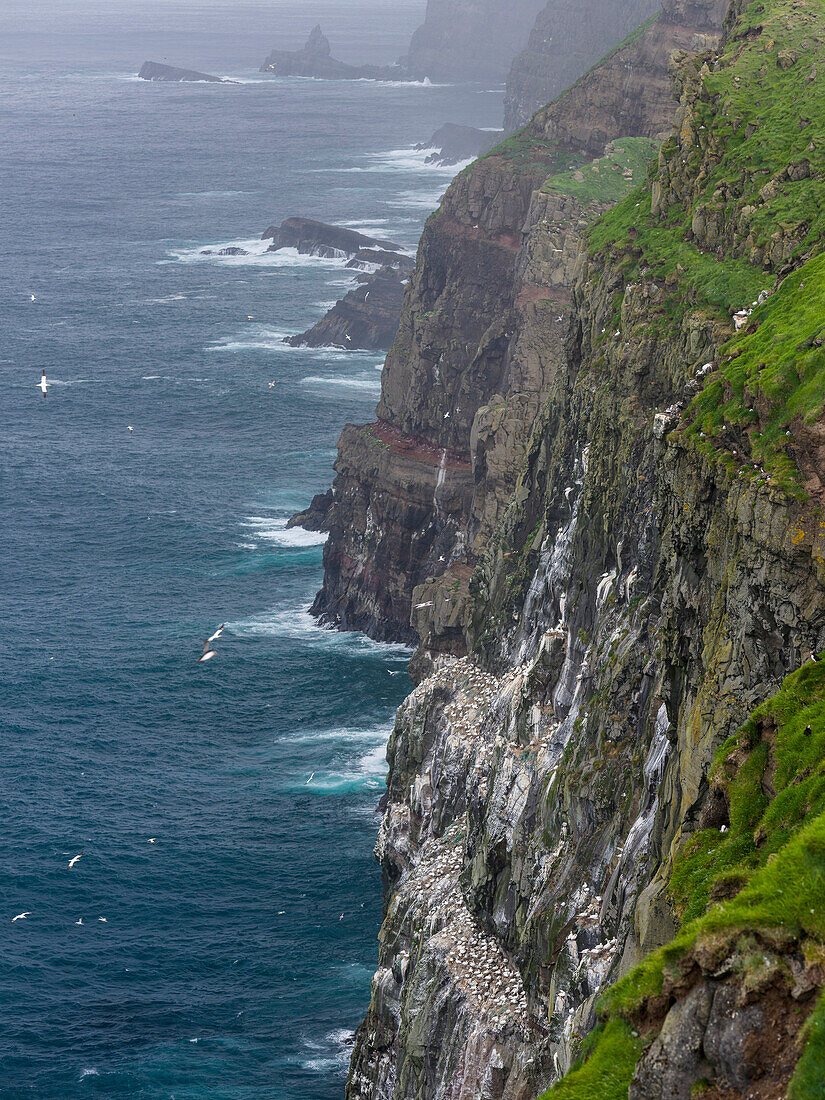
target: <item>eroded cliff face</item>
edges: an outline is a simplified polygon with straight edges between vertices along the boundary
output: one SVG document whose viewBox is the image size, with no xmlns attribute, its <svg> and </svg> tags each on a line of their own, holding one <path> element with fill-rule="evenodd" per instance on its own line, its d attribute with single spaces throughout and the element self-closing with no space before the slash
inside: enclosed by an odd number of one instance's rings
<svg viewBox="0 0 825 1100">
<path fill-rule="evenodd" d="M 506 131 L 512 132 L 528 123 L 536 111 L 554 99 L 603 58 L 606 53 L 658 12 L 661 6 L 660 0 L 623 0 L 607 3 L 602 0 L 587 0 L 574 3 L 569 0 L 551 0 L 537 18 L 525 49 L 514 58 L 507 81 L 504 124 Z"/>
<path fill-rule="evenodd" d="M 413 593 L 419 684 L 401 708 L 389 746 L 390 777 L 376 853 L 382 865 L 387 899 L 370 1009 L 357 1037 L 347 1096 L 359 1100 L 531 1098 L 572 1070 L 603 994 L 608 1015 L 588 1060 L 559 1086 L 558 1096 L 807 1098 L 821 1089 L 823 1011 L 814 1001 L 825 985 L 825 669 L 808 656 L 825 648 L 825 531 L 818 489 L 825 470 L 816 434 L 821 423 L 824 239 L 815 198 L 822 170 L 816 121 L 818 51 L 825 47 L 820 11 L 786 0 L 733 8 L 722 49 L 680 50 L 671 67 L 680 101 L 647 185 L 632 191 L 596 225 L 665 109 L 655 95 L 642 128 L 635 104 L 609 107 L 620 131 L 606 155 L 592 160 L 591 139 L 561 101 L 539 116 L 508 154 L 487 159 L 458 182 L 430 229 L 407 305 L 402 339 L 387 364 L 377 433 L 423 468 L 416 447 L 431 447 L 433 474 L 417 498 L 424 524 L 426 491 L 439 485 L 434 456 L 469 456 L 439 531 L 440 551 L 394 589 L 396 614 L 421 574 L 433 570 Z M 368 478 L 339 460 L 336 500 L 342 491 L 361 493 L 373 526 L 400 454 Z M 607 131 L 606 74 L 596 71 L 570 102 L 586 105 L 599 132 Z M 676 6 L 645 34 L 665 73 L 664 29 Z M 399 560 L 387 539 L 372 527 L 370 549 Z M 501 229 L 527 203 L 517 243 Z M 378 582 L 371 616 L 387 616 Z M 531 195 L 522 199 L 516 164 L 529 180 Z M 496 293 L 480 277 L 488 265 Z"/>
<path fill-rule="evenodd" d="M 696 14 L 671 0 L 659 19 L 642 33 L 635 44 L 608 59 L 519 133 L 459 175 L 424 231 L 399 330 L 383 371 L 378 426 L 403 443 L 403 463 L 386 456 L 376 481 L 373 462 L 358 464 L 372 452 L 354 446 L 357 431 L 347 428 L 340 443 L 323 588 L 313 608 L 328 621 L 360 628 L 380 639 L 420 637 L 428 650 L 460 651 L 463 645 L 456 608 L 466 597 L 468 575 L 513 492 L 537 410 L 562 360 L 575 262 L 582 234 L 599 214 L 644 178 L 647 160 L 675 107 L 668 71 L 671 51 L 697 38 L 696 25 L 680 21 Z M 439 501 L 446 491 L 465 502 L 458 510 L 441 508 Z M 371 562 L 380 561 L 387 584 L 377 580 Z"/>
<path fill-rule="evenodd" d="M 505 79 L 514 56 L 525 45 L 536 17 L 543 6 L 543 0 L 516 0 L 503 4 L 490 0 L 428 0 L 425 21 L 413 35 L 408 54 L 401 63 L 415 79 L 488 81 Z"/>
</svg>

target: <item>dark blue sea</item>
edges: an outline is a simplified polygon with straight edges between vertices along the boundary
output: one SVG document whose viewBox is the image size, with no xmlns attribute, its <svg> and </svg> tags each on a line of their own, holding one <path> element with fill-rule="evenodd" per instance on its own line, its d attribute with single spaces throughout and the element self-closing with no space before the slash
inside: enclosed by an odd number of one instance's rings
<svg viewBox="0 0 825 1100">
<path fill-rule="evenodd" d="M 310 325 L 352 282 L 340 264 L 288 255 L 264 255 L 258 237 L 267 224 L 298 213 L 376 232 L 413 247 L 450 174 L 426 168 L 411 147 L 447 120 L 495 127 L 501 119 L 500 89 L 282 81 L 256 72 L 272 46 L 298 47 L 319 18 L 339 57 L 394 61 L 423 15 L 424 2 L 247 2 L 5 0 L 0 11 L 0 591 L 3 623 L 0 632 L 0 1095 L 5 1098 L 153 1097 L 341 1100 L 352 1032 L 366 1009 L 380 918 L 380 883 L 372 852 L 392 712 L 409 689 L 406 650 L 319 629 L 305 612 L 322 576 L 319 536 L 284 528 L 288 516 L 329 485 L 341 425 L 371 418 L 379 389 L 381 355 L 286 349 L 281 337 Z M 145 58 L 234 76 L 236 85 L 156 85 L 133 78 Z M 224 621 L 215 659 L 197 666 L 202 640 Z M 248 258 L 203 257 L 200 249 L 232 244 L 253 250 Z M 37 387 L 43 367 L 50 383 L 45 400 Z"/>
</svg>

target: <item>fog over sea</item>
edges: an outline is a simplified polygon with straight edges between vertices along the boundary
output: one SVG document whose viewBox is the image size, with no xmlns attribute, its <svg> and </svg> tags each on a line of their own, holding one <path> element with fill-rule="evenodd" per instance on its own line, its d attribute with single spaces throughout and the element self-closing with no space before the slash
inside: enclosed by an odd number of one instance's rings
<svg viewBox="0 0 825 1100">
<path fill-rule="evenodd" d="M 298 48 L 319 20 L 343 60 L 394 61 L 423 17 L 424 2 L 237 2 L 6 0 L 0 10 L 0 205 L 0 503 L 2 510 L 0 673 L 0 857 L 0 1096 L 333 1100 L 342 1098 L 351 1037 L 367 1006 L 380 922 L 380 877 L 372 856 L 392 713 L 408 690 L 407 650 L 317 628 L 305 612 L 321 579 L 321 536 L 284 528 L 287 517 L 330 484 L 337 437 L 344 422 L 371 420 L 379 388 L 381 355 L 287 348 L 281 338 L 311 325 L 353 282 L 341 263 L 264 252 L 257 238 L 267 225 L 290 215 L 311 216 L 392 238 L 411 249 L 452 173 L 428 168 L 411 147 L 447 120 L 494 127 L 501 118 L 501 89 L 282 80 L 256 72 L 271 47 Z M 146 58 L 229 76 L 239 84 L 150 84 L 134 78 Z M 223 621 L 217 659 L 197 667 L 202 640 Z M 249 257 L 204 257 L 200 250 L 234 244 L 253 250 Z M 51 383 L 45 401 L 37 388 L 42 367 Z"/>
</svg>

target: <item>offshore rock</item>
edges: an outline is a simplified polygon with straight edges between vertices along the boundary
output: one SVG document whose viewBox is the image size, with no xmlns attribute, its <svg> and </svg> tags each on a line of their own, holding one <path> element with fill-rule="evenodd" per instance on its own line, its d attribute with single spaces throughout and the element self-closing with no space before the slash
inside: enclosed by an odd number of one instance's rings
<svg viewBox="0 0 825 1100">
<path fill-rule="evenodd" d="M 426 163 L 441 166 L 454 166 L 473 159 L 487 152 L 501 140 L 504 131 L 489 131 L 452 123 L 446 123 L 435 132 L 428 142 L 417 145 L 416 150 L 434 150 L 426 157 Z"/>
<path fill-rule="evenodd" d="M 306 77 L 319 79 L 346 80 L 372 79 L 382 81 L 405 79 L 405 72 L 399 66 L 351 65 L 332 58 L 330 44 L 319 25 L 315 25 L 304 47 L 299 51 L 272 50 L 261 67 L 261 72 L 270 72 L 283 77 Z"/>
<path fill-rule="evenodd" d="M 189 82 L 238 83 L 228 79 L 187 69 L 179 68 L 146 60 L 139 71 L 138 77 L 143 80 L 163 82 Z"/>
<path fill-rule="evenodd" d="M 350 291 L 327 312 L 323 319 L 302 334 L 285 338 L 284 342 L 294 347 L 301 346 L 319 347 L 332 346 L 347 349 L 383 350 L 389 348 L 397 332 L 404 295 L 405 279 L 395 270 L 389 267 L 382 267 L 374 274 L 365 277 L 359 286 Z"/>
<path fill-rule="evenodd" d="M 390 241 L 370 237 L 350 229 L 300 217 L 289 217 L 278 226 L 272 225 L 263 230 L 262 239 L 273 240 L 267 251 L 273 252 L 287 248 L 295 248 L 299 253 L 331 258 L 340 257 L 356 258 L 361 250 L 377 250 L 396 254 L 401 252 L 400 246 Z"/>
</svg>

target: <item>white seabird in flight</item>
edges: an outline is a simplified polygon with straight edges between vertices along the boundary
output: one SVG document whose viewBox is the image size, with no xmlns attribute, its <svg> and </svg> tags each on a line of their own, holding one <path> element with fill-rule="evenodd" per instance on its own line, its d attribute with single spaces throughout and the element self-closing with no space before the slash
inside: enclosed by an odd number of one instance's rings
<svg viewBox="0 0 825 1100">
<path fill-rule="evenodd" d="M 82 856 L 82 851 L 79 853 L 69 861 L 67 869 L 72 869 L 75 864 L 79 861 Z"/>
<path fill-rule="evenodd" d="M 203 651 L 201 656 L 196 663 L 203 663 L 218 655 L 215 650 L 211 649 L 209 638 L 203 642 Z"/>
<path fill-rule="evenodd" d="M 47 382 L 45 369 L 43 368 L 39 385 L 43 396 L 45 398 L 47 394 L 47 388 L 48 384 Z"/>
<path fill-rule="evenodd" d="M 226 624 L 222 623 L 212 635 L 207 639 L 207 643 L 210 643 L 218 638 L 222 635 L 224 628 Z"/>
<path fill-rule="evenodd" d="M 24 919 L 31 915 L 31 911 L 25 911 L 13 917 L 8 923 L 13 923 L 21 919 Z"/>
</svg>

